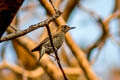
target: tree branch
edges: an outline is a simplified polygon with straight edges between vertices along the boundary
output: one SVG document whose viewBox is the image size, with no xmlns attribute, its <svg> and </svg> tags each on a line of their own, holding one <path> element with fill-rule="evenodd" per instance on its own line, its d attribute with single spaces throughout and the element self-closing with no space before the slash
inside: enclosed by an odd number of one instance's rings
<svg viewBox="0 0 120 80">
<path fill-rule="evenodd" d="M 63 13 L 59 11 L 57 11 L 56 14 L 55 14 L 51 17 L 39 23 L 29 26 L 30 27 L 26 29 L 21 31 L 18 31 L 14 33 L 12 33 L 6 36 L 1 38 L 0 41 L 1 42 L 13 39 L 24 35 L 34 30 L 44 26 L 47 24 L 48 24 L 58 17 Z"/>
<path fill-rule="evenodd" d="M 37 78 L 35 77 L 42 76 L 44 74 L 44 70 L 40 67 L 35 69 L 36 70 L 31 71 L 24 69 L 24 68 L 17 65 L 13 65 L 9 64 L 5 61 L 3 61 L 0 65 L 0 70 L 6 68 L 11 70 L 15 72 L 16 73 L 20 74 L 24 74 L 28 77 L 33 78 Z"/>
</svg>

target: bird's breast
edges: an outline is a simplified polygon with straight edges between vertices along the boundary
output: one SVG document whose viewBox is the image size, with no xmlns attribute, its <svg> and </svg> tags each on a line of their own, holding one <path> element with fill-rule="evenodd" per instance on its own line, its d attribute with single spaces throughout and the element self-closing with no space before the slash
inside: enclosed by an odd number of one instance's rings
<svg viewBox="0 0 120 80">
<path fill-rule="evenodd" d="M 53 43 L 56 48 L 59 49 L 63 43 L 64 39 L 64 35 L 58 35 L 57 37 L 53 38 Z M 46 47 L 51 47 L 51 45 L 50 40 L 43 45 Z"/>
<path fill-rule="evenodd" d="M 64 35 L 58 35 L 60 36 L 54 39 L 53 40 L 54 45 L 58 50 L 60 48 L 63 43 L 64 39 Z"/>
</svg>

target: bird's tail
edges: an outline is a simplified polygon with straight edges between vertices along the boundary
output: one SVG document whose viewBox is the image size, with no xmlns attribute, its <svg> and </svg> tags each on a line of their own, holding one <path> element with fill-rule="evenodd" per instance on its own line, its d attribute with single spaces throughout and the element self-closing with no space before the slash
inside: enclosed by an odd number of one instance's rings
<svg viewBox="0 0 120 80">
<path fill-rule="evenodd" d="M 35 48 L 31 50 L 31 52 L 38 51 L 38 50 L 39 49 Z"/>
<path fill-rule="evenodd" d="M 39 65 L 39 63 L 41 59 L 44 54 L 43 52 L 42 54 L 39 50 L 39 58 L 37 62 Z"/>
</svg>

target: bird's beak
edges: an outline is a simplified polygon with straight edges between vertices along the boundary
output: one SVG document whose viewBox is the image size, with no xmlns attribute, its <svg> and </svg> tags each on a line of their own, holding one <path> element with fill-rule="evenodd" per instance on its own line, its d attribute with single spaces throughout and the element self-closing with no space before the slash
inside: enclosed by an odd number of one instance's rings
<svg viewBox="0 0 120 80">
<path fill-rule="evenodd" d="M 70 27 L 70 29 L 75 29 L 77 27 Z"/>
</svg>

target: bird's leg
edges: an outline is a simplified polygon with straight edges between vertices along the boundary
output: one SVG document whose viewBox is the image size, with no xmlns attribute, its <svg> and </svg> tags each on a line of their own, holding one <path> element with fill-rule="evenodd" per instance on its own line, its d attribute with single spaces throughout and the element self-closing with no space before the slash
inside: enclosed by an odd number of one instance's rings
<svg viewBox="0 0 120 80">
<path fill-rule="evenodd" d="M 55 55 L 51 55 L 53 56 L 56 61 L 57 59 Z M 57 48 L 55 47 L 56 52 L 57 50 Z"/>
</svg>

